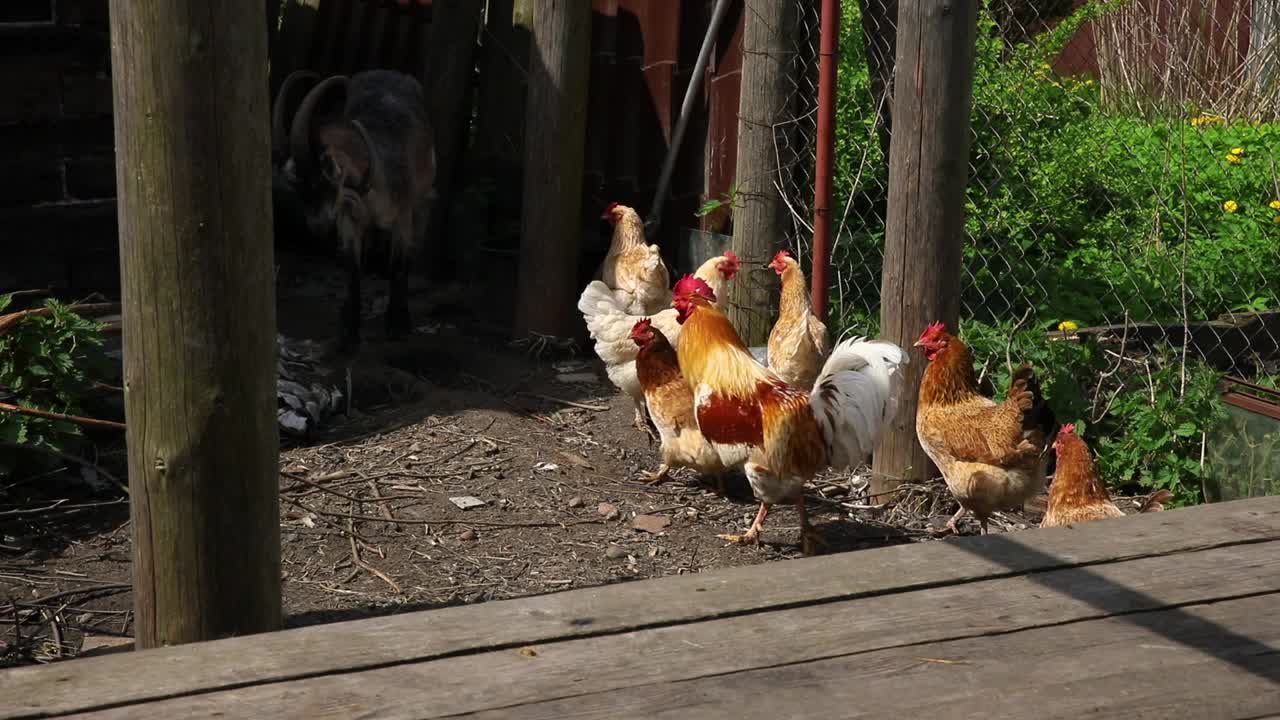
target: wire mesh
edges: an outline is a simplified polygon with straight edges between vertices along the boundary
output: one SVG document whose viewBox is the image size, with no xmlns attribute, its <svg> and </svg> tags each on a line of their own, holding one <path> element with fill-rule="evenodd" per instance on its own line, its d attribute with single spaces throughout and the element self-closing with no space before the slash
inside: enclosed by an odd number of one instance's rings
<svg viewBox="0 0 1280 720">
<path fill-rule="evenodd" d="M 986 0 L 979 10 L 962 276 L 960 335 L 973 347 L 987 388 L 1002 396 L 1011 366 L 1031 361 L 1044 380 L 1059 420 L 1083 423 L 1112 481 L 1175 489 L 1189 502 L 1200 488 L 1206 438 L 1224 417 L 1214 386 L 1227 373 L 1273 386 L 1280 363 L 1280 177 L 1280 3 L 1246 0 Z M 894 0 L 844 0 L 840 34 L 830 328 L 877 332 L 888 185 L 888 161 L 881 124 L 891 124 L 882 86 L 892 61 Z M 799 169 L 780 175 L 780 188 L 793 215 L 792 245 L 809 262 L 818 24 L 817 7 L 802 2 L 794 98 L 798 145 L 788 149 Z"/>
</svg>

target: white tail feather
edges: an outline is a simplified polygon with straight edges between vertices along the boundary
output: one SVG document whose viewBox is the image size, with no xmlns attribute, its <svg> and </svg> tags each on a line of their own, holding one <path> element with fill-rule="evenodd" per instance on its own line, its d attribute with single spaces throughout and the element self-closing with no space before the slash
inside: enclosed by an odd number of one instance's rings
<svg viewBox="0 0 1280 720">
<path fill-rule="evenodd" d="M 902 389 L 902 367 L 908 364 L 908 354 L 892 342 L 855 337 L 841 342 L 833 349 L 814 383 L 810 397 L 810 404 L 827 445 L 830 463 L 833 468 L 853 467 L 864 463 L 877 443 L 884 427 L 896 416 Z"/>
<path fill-rule="evenodd" d="M 595 352 L 605 364 L 611 380 L 620 388 L 634 396 L 640 392 L 635 376 L 634 361 L 640 349 L 629 336 L 635 323 L 645 317 L 650 317 L 654 327 L 658 329 L 674 344 L 680 332 L 675 309 L 667 309 L 649 316 L 630 314 L 612 291 L 602 281 L 593 281 L 583 290 L 577 305 L 583 316 L 591 337 L 595 342 Z"/>
</svg>

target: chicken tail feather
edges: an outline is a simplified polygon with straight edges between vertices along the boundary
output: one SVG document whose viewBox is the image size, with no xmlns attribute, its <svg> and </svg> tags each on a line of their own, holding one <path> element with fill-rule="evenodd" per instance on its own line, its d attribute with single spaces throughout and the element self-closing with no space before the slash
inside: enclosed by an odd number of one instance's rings
<svg viewBox="0 0 1280 720">
<path fill-rule="evenodd" d="M 1155 512 L 1164 510 L 1164 504 L 1173 498 L 1173 494 L 1165 489 L 1161 489 L 1154 492 L 1143 501 L 1139 509 L 1139 513 Z"/>
<path fill-rule="evenodd" d="M 1024 364 L 1015 370 L 1011 378 L 1009 394 L 1011 398 L 1022 394 L 1023 424 L 1024 432 L 1039 428 L 1046 439 L 1056 434 L 1057 426 L 1056 416 L 1045 399 L 1039 379 L 1030 365 Z"/>
<path fill-rule="evenodd" d="M 884 426 L 893 420 L 897 413 L 903 385 L 901 368 L 908 364 L 908 354 L 892 342 L 856 337 L 843 341 L 832 350 L 816 380 L 810 395 L 810 406 L 823 435 L 832 467 L 841 468 L 855 466 L 864 462 L 878 441 Z"/>
</svg>

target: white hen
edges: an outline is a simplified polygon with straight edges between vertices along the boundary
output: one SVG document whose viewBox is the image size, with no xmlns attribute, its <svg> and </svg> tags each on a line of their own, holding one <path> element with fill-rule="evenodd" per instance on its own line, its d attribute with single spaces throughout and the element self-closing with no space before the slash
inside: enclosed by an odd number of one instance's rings
<svg viewBox="0 0 1280 720">
<path fill-rule="evenodd" d="M 631 338 L 631 332 L 636 322 L 645 317 L 650 317 L 653 326 L 661 331 L 673 346 L 677 346 L 681 327 L 677 320 L 676 310 L 670 307 L 647 316 L 629 312 L 624 302 L 602 282 L 597 280 L 590 283 L 584 290 L 578 302 L 578 309 L 582 312 L 591 337 L 595 342 L 595 352 L 605 365 L 607 375 L 613 384 L 632 398 L 636 405 L 636 423 L 638 427 L 646 428 L 643 390 L 637 377 L 635 363 L 639 348 Z M 733 251 L 728 251 L 723 255 L 709 259 L 700 266 L 695 274 L 713 288 L 720 297 L 725 285 L 739 271 L 740 263 Z"/>
</svg>

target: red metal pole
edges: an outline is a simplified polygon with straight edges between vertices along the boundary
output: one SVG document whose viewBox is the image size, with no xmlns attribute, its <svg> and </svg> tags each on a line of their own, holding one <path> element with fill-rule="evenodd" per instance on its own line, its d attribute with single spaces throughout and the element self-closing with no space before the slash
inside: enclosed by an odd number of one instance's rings
<svg viewBox="0 0 1280 720">
<path fill-rule="evenodd" d="M 816 132 L 815 207 L 813 250 L 813 264 L 811 276 L 811 301 L 814 313 L 821 319 L 826 320 L 828 293 L 828 273 L 831 243 L 831 217 L 830 208 L 832 192 L 837 62 L 840 0 L 822 0 L 821 7 L 817 128 Z"/>
</svg>

